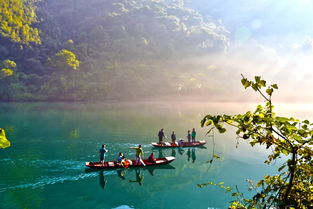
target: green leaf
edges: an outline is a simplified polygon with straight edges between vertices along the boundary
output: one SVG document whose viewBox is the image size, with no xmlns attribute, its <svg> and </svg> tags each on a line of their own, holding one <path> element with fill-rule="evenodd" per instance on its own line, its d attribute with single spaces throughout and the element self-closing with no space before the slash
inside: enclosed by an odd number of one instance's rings
<svg viewBox="0 0 313 209">
<path fill-rule="evenodd" d="M 245 78 L 244 78 L 240 80 L 242 81 L 241 82 L 245 89 L 249 87 L 251 84 L 252 83 Z"/>
<path fill-rule="evenodd" d="M 293 125 L 286 124 L 286 128 L 290 131 L 296 131 L 297 129 L 298 128 Z"/>
<path fill-rule="evenodd" d="M 268 88 L 266 91 L 266 92 L 270 97 L 272 95 L 273 91 L 273 89 L 272 88 Z"/>
<path fill-rule="evenodd" d="M 220 159 L 220 156 L 216 154 L 215 154 L 212 156 L 216 159 Z"/>
<path fill-rule="evenodd" d="M 278 85 L 276 84 L 272 84 L 271 87 L 275 89 L 278 89 Z"/>
<path fill-rule="evenodd" d="M 255 91 L 257 91 L 258 90 L 258 86 L 255 84 L 251 84 L 252 89 Z"/>
<path fill-rule="evenodd" d="M 265 87 L 266 85 L 266 81 L 265 80 L 261 80 L 259 83 L 259 84 L 261 87 Z"/>
<path fill-rule="evenodd" d="M 260 76 L 255 76 L 255 81 L 256 83 L 260 82 L 261 78 Z"/>
<path fill-rule="evenodd" d="M 285 164 L 278 169 L 279 172 L 283 170 L 286 166 Z"/>
<path fill-rule="evenodd" d="M 284 155 L 288 156 L 290 153 L 288 150 L 282 149 L 281 151 Z"/>
<path fill-rule="evenodd" d="M 218 131 L 219 129 L 219 133 L 225 133 L 226 131 L 226 129 L 224 128 L 219 128 Z"/>
<path fill-rule="evenodd" d="M 213 121 L 212 120 L 208 120 L 205 124 L 207 126 L 212 125 Z"/>
<path fill-rule="evenodd" d="M 276 117 L 276 120 L 280 122 L 284 123 L 290 120 L 288 119 L 290 118 L 282 117 Z"/>
</svg>

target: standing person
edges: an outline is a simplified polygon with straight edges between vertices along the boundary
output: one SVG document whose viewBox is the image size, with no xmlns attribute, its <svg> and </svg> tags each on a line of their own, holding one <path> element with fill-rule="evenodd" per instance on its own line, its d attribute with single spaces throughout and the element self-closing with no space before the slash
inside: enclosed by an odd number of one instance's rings
<svg viewBox="0 0 313 209">
<path fill-rule="evenodd" d="M 194 127 L 192 130 L 192 135 L 191 133 L 192 139 L 193 144 L 195 142 L 196 132 Z"/>
<path fill-rule="evenodd" d="M 176 140 L 176 136 L 173 130 L 171 137 L 173 145 L 174 143 L 175 145 Z"/>
<path fill-rule="evenodd" d="M 105 153 L 108 152 L 106 148 L 105 149 L 106 145 L 104 144 L 103 144 L 99 151 L 100 162 L 104 165 Z"/>
<path fill-rule="evenodd" d="M 190 130 L 188 130 L 187 139 L 188 139 L 188 143 L 192 142 L 191 141 L 191 137 Z"/>
<path fill-rule="evenodd" d="M 163 138 L 165 137 L 163 127 L 158 133 L 159 140 L 159 144 L 163 144 Z"/>
<path fill-rule="evenodd" d="M 130 147 L 130 149 L 135 149 L 136 151 L 136 165 L 139 165 L 140 162 L 143 166 L 146 166 L 142 159 L 144 153 L 142 148 L 140 144 L 138 147 Z"/>
</svg>

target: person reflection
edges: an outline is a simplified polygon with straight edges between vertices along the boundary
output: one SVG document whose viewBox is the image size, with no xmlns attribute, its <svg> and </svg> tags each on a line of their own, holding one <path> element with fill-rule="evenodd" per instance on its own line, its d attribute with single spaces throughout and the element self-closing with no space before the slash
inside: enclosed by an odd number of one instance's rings
<svg viewBox="0 0 313 209">
<path fill-rule="evenodd" d="M 181 155 L 183 155 L 184 151 L 184 149 L 180 147 L 179 146 L 178 153 Z"/>
<path fill-rule="evenodd" d="M 102 189 L 105 189 L 107 181 L 106 179 L 105 181 L 104 172 L 103 170 L 99 172 L 99 182 Z"/>
<path fill-rule="evenodd" d="M 164 155 L 162 149 L 158 149 L 159 153 L 158 158 L 164 158 Z"/>
<path fill-rule="evenodd" d="M 193 147 L 191 155 L 192 161 L 192 163 L 194 163 L 196 159 L 195 147 L 194 149 Z"/>
<path fill-rule="evenodd" d="M 172 150 L 171 156 L 176 157 L 176 151 L 177 150 L 173 149 Z"/>
<path fill-rule="evenodd" d="M 190 148 L 188 148 L 187 155 L 188 159 L 187 157 L 187 160 L 190 161 L 191 153 Z"/>
<path fill-rule="evenodd" d="M 155 167 L 151 166 L 153 167 L 148 167 L 146 168 L 151 176 L 154 176 L 154 173 Z"/>
<path fill-rule="evenodd" d="M 129 180 L 129 182 L 138 182 L 140 186 L 142 186 L 144 178 L 144 175 L 143 175 L 141 170 L 139 169 L 137 169 L 135 170 L 136 174 L 136 180 Z"/>
<path fill-rule="evenodd" d="M 125 180 L 125 170 L 123 169 L 118 169 L 117 172 L 118 177 L 119 177 L 123 180 Z"/>
</svg>

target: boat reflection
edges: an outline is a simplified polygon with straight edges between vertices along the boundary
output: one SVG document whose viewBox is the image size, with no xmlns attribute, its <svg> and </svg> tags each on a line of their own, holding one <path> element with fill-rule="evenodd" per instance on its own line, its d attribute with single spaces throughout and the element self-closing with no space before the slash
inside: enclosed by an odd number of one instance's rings
<svg viewBox="0 0 313 209">
<path fill-rule="evenodd" d="M 149 167 L 133 168 L 123 169 L 125 168 L 116 169 L 116 176 L 117 176 L 122 180 L 126 180 L 126 179 L 131 183 L 135 183 L 137 182 L 142 187 L 145 173 L 149 173 L 151 176 L 155 176 L 155 174 L 156 170 L 175 169 L 175 167 L 169 164 L 165 164 L 167 165 L 153 166 Z M 106 172 L 110 172 L 111 175 L 113 170 L 109 171 L 104 169 L 99 170 L 88 168 L 86 168 L 85 171 L 87 173 L 94 172 L 98 172 L 99 174 L 99 184 L 102 189 L 105 189 L 108 181 L 105 177 Z M 135 178 L 133 178 L 132 172 L 135 171 Z"/>
<path fill-rule="evenodd" d="M 182 156 L 183 156 L 186 151 L 187 159 L 187 161 L 190 162 L 195 163 L 196 159 L 197 159 L 196 154 L 197 150 L 200 149 L 208 149 L 205 147 L 195 147 L 193 148 L 179 148 L 175 149 L 171 148 L 165 148 L 159 149 L 161 148 L 152 148 L 153 152 L 158 152 L 158 155 L 159 157 L 164 156 L 164 152 L 166 156 L 168 154 L 169 154 L 174 157 L 176 157 L 177 153 Z"/>
</svg>

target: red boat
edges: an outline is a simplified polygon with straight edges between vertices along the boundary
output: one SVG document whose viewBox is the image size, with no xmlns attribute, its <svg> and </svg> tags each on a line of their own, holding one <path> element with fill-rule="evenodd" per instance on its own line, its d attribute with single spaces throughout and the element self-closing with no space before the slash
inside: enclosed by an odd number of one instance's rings
<svg viewBox="0 0 313 209">
<path fill-rule="evenodd" d="M 107 169 L 125 168 L 120 164 L 116 162 L 118 161 L 108 161 L 103 164 L 100 162 L 87 162 L 86 161 L 85 166 L 92 168 Z M 171 156 L 163 158 L 155 158 L 155 162 L 151 162 L 147 159 L 145 159 L 143 160 L 147 167 L 148 166 L 155 166 L 168 164 L 175 160 L 175 157 Z M 135 160 L 127 160 L 127 167 L 146 167 L 141 164 L 136 165 L 136 164 Z"/>
<path fill-rule="evenodd" d="M 206 141 L 202 140 L 203 141 L 189 142 L 183 142 L 179 145 L 180 144 L 176 143 L 165 142 L 161 144 L 156 142 L 151 143 L 154 147 L 163 148 L 168 148 L 189 147 L 197 147 L 202 146 L 206 144 Z"/>
</svg>

